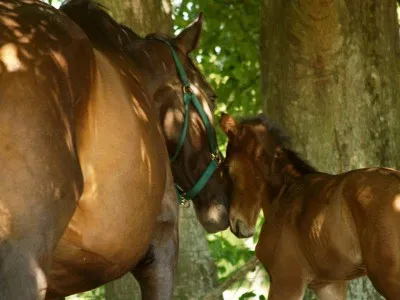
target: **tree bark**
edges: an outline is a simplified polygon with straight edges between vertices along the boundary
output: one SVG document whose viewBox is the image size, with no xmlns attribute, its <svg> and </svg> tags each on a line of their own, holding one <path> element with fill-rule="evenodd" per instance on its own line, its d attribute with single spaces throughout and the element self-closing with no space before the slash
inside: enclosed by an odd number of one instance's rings
<svg viewBox="0 0 400 300">
<path fill-rule="evenodd" d="M 99 0 L 98 2 L 103 4 L 109 11 L 114 18 L 125 25 L 133 29 L 139 35 L 144 36 L 147 34 L 156 32 L 161 33 L 172 33 L 172 6 L 170 0 L 115 0 L 111 1 L 107 0 Z"/>
<path fill-rule="evenodd" d="M 400 168 L 400 75 L 399 31 L 396 10 L 396 0 L 340 0 L 336 1 L 316 0 L 263 0 L 261 45 L 262 92 L 266 114 L 283 127 L 292 138 L 293 147 L 321 171 L 333 173 L 343 172 L 351 169 L 372 166 L 380 166 Z M 379 299 L 379 295 L 366 278 L 351 283 L 348 292 L 349 299 Z"/>
<path fill-rule="evenodd" d="M 176 275 L 174 295 L 174 299 L 181 300 L 192 300 L 203 299 L 203 295 L 207 294 L 208 292 L 217 288 L 218 284 L 218 278 L 217 269 L 211 256 L 205 236 L 205 231 L 198 222 L 192 205 L 188 208 L 180 208 L 180 215 L 179 225 L 180 249 L 178 267 L 178 271 Z M 215 297 L 215 300 L 223 298 Z"/>
</svg>

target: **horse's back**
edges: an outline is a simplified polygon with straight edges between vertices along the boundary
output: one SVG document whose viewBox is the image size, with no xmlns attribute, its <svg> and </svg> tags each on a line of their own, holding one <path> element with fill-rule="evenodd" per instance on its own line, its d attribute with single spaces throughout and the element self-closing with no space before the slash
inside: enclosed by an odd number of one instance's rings
<svg viewBox="0 0 400 300">
<path fill-rule="evenodd" d="M 28 299 L 47 283 L 43 274 L 48 267 L 50 254 L 70 219 L 82 189 L 82 178 L 75 148 L 74 110 L 80 96 L 89 85 L 91 56 L 90 45 L 84 34 L 63 14 L 39 1 L 0 0 L 0 125 L 0 194 L 0 278 L 0 299 Z M 26 285 L 26 289 L 20 289 L 19 285 Z"/>
</svg>

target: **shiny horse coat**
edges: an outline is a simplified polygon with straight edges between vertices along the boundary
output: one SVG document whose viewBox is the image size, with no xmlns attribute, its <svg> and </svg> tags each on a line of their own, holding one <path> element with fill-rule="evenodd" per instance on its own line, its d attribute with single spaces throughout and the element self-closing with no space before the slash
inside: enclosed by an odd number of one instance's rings
<svg viewBox="0 0 400 300">
<path fill-rule="evenodd" d="M 230 224 L 232 232 L 239 237 L 246 237 L 253 234 L 255 223 L 261 208 L 265 218 L 256 248 L 256 254 L 270 275 L 271 282 L 268 300 L 289 299 L 287 300 L 301 300 L 308 285 L 321 300 L 346 299 L 346 288 L 348 280 L 367 275 L 377 290 L 387 299 L 394 300 L 399 299 L 400 291 L 400 172 L 392 169 L 382 168 L 359 169 L 336 175 L 318 172 L 288 147 L 286 138 L 262 116 L 238 122 L 225 113 L 220 120 L 221 126 L 229 138 L 226 161 L 226 167 L 231 179 L 231 189 Z"/>
<path fill-rule="evenodd" d="M 119 25 L 97 5 L 85 0 L 68 1 L 61 9 L 64 14 L 38 1 L 26 0 L 0 0 L 0 114 L 1 126 L 0 169 L 2 181 L 0 187 L 0 299 L 42 299 L 48 289 L 46 298 L 53 299 L 94 288 L 131 271 L 139 281 L 144 299 L 170 299 L 172 294 L 173 271 L 177 256 L 177 199 L 169 158 L 174 153 L 183 124 L 184 109 L 182 87 L 170 49 L 158 40 L 140 38 L 123 26 Z M 172 169 L 176 183 L 186 191 L 194 185 L 214 156 L 209 145 L 203 120 L 191 105 L 187 137 Z M 193 199 L 199 220 L 208 231 L 213 232 L 227 228 L 228 221 L 226 189 L 221 169 L 217 168 L 200 192 Z M 197 46 L 201 28 L 201 18 L 175 38 L 165 37 L 177 52 L 188 75 L 192 89 L 212 123 L 212 90 L 186 55 Z"/>
</svg>

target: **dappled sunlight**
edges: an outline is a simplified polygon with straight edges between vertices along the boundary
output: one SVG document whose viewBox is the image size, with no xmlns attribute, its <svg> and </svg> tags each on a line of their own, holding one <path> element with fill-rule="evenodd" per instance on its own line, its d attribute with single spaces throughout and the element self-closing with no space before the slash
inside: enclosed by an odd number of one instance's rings
<svg viewBox="0 0 400 300">
<path fill-rule="evenodd" d="M 180 108 L 178 107 L 169 107 L 166 112 L 163 120 L 163 126 L 164 132 L 167 137 L 171 139 L 177 139 L 180 135 L 181 133 L 177 131 L 178 126 L 176 125 L 183 123 L 184 117 Z"/>
<path fill-rule="evenodd" d="M 224 206 L 220 204 L 216 204 L 218 205 L 212 205 L 209 209 L 207 213 L 208 220 L 212 223 L 219 223 L 221 218 L 221 211 L 222 213 L 225 209 L 225 206 Z"/>
<path fill-rule="evenodd" d="M 0 62 L 4 64 L 5 67 L 8 72 L 12 72 L 23 71 L 27 69 L 26 67 L 21 61 L 18 56 L 18 50 L 16 45 L 11 43 L 10 43 L 3 45 L 0 49 Z"/>
<path fill-rule="evenodd" d="M 360 199 L 362 199 L 363 204 L 367 206 L 372 203 L 372 202 L 374 199 L 374 193 L 371 185 L 368 186 L 366 185 L 359 189 L 359 192 L 357 196 Z"/>
<path fill-rule="evenodd" d="M 191 85 L 190 87 L 195 95 L 199 95 L 198 98 L 198 99 L 211 123 L 213 120 L 213 113 L 208 99 L 206 98 L 208 97 L 202 97 L 200 96 L 201 94 L 200 90 L 195 86 L 197 85 Z"/>
<path fill-rule="evenodd" d="M 132 103 L 134 103 L 134 105 L 132 105 L 132 107 L 135 113 L 142 121 L 147 123 L 150 122 L 148 118 L 148 114 L 140 103 L 137 103 L 136 97 L 133 94 L 132 96 Z"/>
<path fill-rule="evenodd" d="M 98 190 L 97 175 L 95 169 L 95 168 L 91 162 L 84 162 L 86 163 L 82 163 L 82 170 L 85 178 L 84 189 L 79 202 L 78 204 L 79 208 L 85 211 L 87 206 L 87 201 L 96 201 L 98 196 Z"/>
<path fill-rule="evenodd" d="M 166 15 L 169 15 L 171 12 L 171 3 L 167 0 L 162 0 L 161 4 Z"/>
<path fill-rule="evenodd" d="M 392 203 L 393 208 L 395 212 L 400 212 L 400 193 L 399 193 L 395 195 Z"/>
<path fill-rule="evenodd" d="M 146 168 L 147 176 L 149 184 L 150 182 L 149 188 L 151 189 L 154 184 L 158 184 L 155 182 L 154 181 L 153 174 L 152 169 L 153 171 L 152 165 L 152 161 L 153 157 L 150 155 L 149 150 L 149 146 L 147 142 L 142 138 L 140 140 L 140 147 L 141 159 L 144 164 L 145 164 Z M 144 172 L 143 175 L 145 174 Z"/>
<path fill-rule="evenodd" d="M 321 234 L 323 227 L 325 221 L 326 215 L 324 212 L 320 212 L 312 221 L 310 229 L 310 235 L 312 238 L 317 240 L 318 239 L 321 237 Z"/>
<path fill-rule="evenodd" d="M 7 200 L 0 198 L 0 241 L 1 241 L 5 238 L 11 234 L 12 224 L 12 216 L 10 211 L 7 205 L 6 204 Z"/>
<path fill-rule="evenodd" d="M 31 256 L 29 258 L 29 267 L 31 272 L 35 275 L 36 285 L 39 294 L 39 298 L 44 297 L 46 293 L 47 285 L 47 281 L 46 276 L 43 270 L 39 265 L 36 259 Z"/>
</svg>

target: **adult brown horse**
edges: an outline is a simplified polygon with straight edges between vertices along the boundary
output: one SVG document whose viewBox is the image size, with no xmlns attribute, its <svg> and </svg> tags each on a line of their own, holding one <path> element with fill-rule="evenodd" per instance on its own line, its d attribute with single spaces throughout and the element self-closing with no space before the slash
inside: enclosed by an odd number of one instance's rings
<svg viewBox="0 0 400 300">
<path fill-rule="evenodd" d="M 141 284 L 144 299 L 167 299 L 171 297 L 173 269 L 177 255 L 177 197 L 171 174 L 168 151 L 174 156 L 173 171 L 180 189 L 188 191 L 185 196 L 192 197 L 200 222 L 211 233 L 228 227 L 224 180 L 217 162 L 219 157 L 212 125 L 212 90 L 187 56 L 197 46 L 201 29 L 201 18 L 175 38 L 159 37 L 141 39 L 117 23 L 98 6 L 88 1 L 71 1 L 64 5 L 61 12 L 35 0 L 0 0 L 0 141 L 0 175 L 0 299 L 42 299 L 48 286 L 47 298 L 56 298 L 93 288 L 132 271 Z"/>
<path fill-rule="evenodd" d="M 271 280 L 269 300 L 283 299 L 288 300 L 302 299 L 307 286 L 313 289 L 319 299 L 325 300 L 338 299 L 346 299 L 346 286 L 348 280 L 366 275 L 370 278 L 375 288 L 387 299 L 399 299 L 400 291 L 400 171 L 383 168 L 372 168 L 360 169 L 337 175 L 332 175 L 318 172 L 287 147 L 287 140 L 276 129 L 267 122 L 264 116 L 237 122 L 230 116 L 225 114 L 221 117 L 220 125 L 229 138 L 226 161 L 226 166 L 232 181 L 230 204 L 230 224 L 232 232 L 239 237 L 247 237 L 253 234 L 257 217 L 262 207 L 265 219 L 256 249 L 256 254 L 270 275 Z"/>
</svg>

